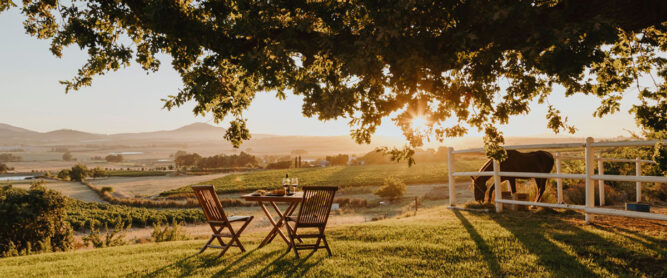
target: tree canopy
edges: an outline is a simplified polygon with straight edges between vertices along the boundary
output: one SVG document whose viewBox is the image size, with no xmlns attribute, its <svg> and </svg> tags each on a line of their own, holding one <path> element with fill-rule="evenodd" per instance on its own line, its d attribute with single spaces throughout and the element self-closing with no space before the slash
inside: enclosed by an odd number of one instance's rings
<svg viewBox="0 0 667 278">
<path fill-rule="evenodd" d="M 26 1 L 22 5 L 26 30 L 32 36 L 51 40 L 51 52 L 60 58 L 63 47 L 75 45 L 87 51 L 89 58 L 73 78 L 63 82 L 66 92 L 91 85 L 93 77 L 126 67 L 134 60 L 151 73 L 161 65 L 157 55 L 163 53 L 172 57 L 171 66 L 182 76 L 183 86 L 165 100 L 165 107 L 171 109 L 193 100 L 195 115 L 211 114 L 218 123 L 227 117 L 232 119 L 224 137 L 236 146 L 251 137 L 243 114 L 257 93 L 275 93 L 279 100 L 289 91 L 304 98 L 303 115 L 324 120 L 342 118 L 349 119 L 351 135 L 358 143 L 368 143 L 383 119 L 389 117 L 402 129 L 412 147 L 418 147 L 431 137 L 436 140 L 464 135 L 471 128 L 483 131 L 488 155 L 502 157 L 503 134 L 496 127 L 508 123 L 510 116 L 529 113 L 531 100 L 548 104 L 547 125 L 555 132 L 575 130 L 557 108 L 549 104 L 549 96 L 556 85 L 564 87 L 567 95 L 588 94 L 598 96 L 602 103 L 592 114 L 598 117 L 617 112 L 627 89 L 638 89 L 640 104 L 632 109 L 638 124 L 647 131 L 663 137 L 667 128 L 667 103 L 666 98 L 667 0 L 563 0 L 501 1 L 478 0 L 446 1 L 396 0 L 301 1 L 133 0 Z M 415 129 L 411 124 L 414 117 L 426 118 L 426 128 Z M 16 6 L 10 0 L 0 0 L 0 11 Z M 399 159 L 410 151 L 391 152 Z M 640 84 L 640 79 L 650 80 L 648 84 Z"/>
</svg>

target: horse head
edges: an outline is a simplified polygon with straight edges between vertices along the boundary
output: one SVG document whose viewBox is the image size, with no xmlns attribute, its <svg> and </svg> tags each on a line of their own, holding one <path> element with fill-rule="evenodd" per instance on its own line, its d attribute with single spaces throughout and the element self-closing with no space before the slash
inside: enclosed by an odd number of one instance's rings
<svg viewBox="0 0 667 278">
<path fill-rule="evenodd" d="M 480 178 L 481 177 L 471 177 L 472 179 L 472 183 L 474 191 L 474 196 L 476 201 L 484 201 L 487 188 L 485 180 Z"/>
</svg>

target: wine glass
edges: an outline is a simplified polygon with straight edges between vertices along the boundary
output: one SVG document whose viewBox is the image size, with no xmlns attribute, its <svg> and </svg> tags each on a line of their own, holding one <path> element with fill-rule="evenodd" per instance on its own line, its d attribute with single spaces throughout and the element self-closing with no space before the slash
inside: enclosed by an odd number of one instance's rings
<svg viewBox="0 0 667 278">
<path fill-rule="evenodd" d="M 292 183 L 295 193 L 297 190 L 297 188 L 299 184 L 299 179 L 297 177 L 293 177 L 295 178 L 292 178 Z"/>
</svg>

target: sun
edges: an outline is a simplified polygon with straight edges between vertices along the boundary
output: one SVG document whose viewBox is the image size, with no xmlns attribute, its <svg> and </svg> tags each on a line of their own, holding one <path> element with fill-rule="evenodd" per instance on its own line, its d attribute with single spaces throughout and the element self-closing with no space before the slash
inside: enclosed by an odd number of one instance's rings
<svg viewBox="0 0 667 278">
<path fill-rule="evenodd" d="M 418 117 L 413 118 L 411 122 L 411 128 L 416 131 L 420 132 L 424 132 L 428 130 L 428 120 L 425 118 L 420 116 L 416 116 Z"/>
</svg>

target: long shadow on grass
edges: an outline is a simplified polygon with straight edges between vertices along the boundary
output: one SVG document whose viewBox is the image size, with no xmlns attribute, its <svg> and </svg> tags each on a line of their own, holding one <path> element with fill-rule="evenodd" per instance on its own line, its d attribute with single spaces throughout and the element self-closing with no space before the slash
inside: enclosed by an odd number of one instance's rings
<svg viewBox="0 0 667 278">
<path fill-rule="evenodd" d="M 199 270 L 222 265 L 226 265 L 223 269 L 213 276 L 215 277 L 228 276 L 233 276 L 244 271 L 244 265 L 251 265 L 260 263 L 279 252 L 280 250 L 273 251 L 262 255 L 256 258 L 249 260 L 245 260 L 258 250 L 254 249 L 237 255 L 226 254 L 227 257 L 218 258 L 218 253 L 202 254 L 196 254 L 188 256 L 170 264 L 164 266 L 150 273 L 140 276 L 145 277 L 161 277 L 167 275 L 171 277 L 186 277 L 190 276 Z M 137 272 L 128 276 L 137 275 Z M 233 272 L 232 267 L 237 267 Z"/>
<path fill-rule="evenodd" d="M 211 277 L 233 277 L 239 275 L 245 271 L 246 271 L 247 267 L 253 265 L 262 264 L 271 257 L 275 256 L 276 254 L 281 252 L 283 250 L 274 250 L 263 255 L 248 261 L 244 261 L 246 256 L 239 258 L 233 262 L 226 263 L 227 265 L 226 267 L 215 274 Z M 231 268 L 236 266 L 236 269 L 232 270 Z M 254 251 L 258 249 L 254 249 Z"/>
<path fill-rule="evenodd" d="M 543 214 L 512 212 L 507 213 L 493 216 L 492 219 L 515 236 L 530 252 L 538 256 L 540 264 L 547 268 L 556 276 L 568 276 L 587 277 L 601 275 L 593 272 L 588 266 L 584 265 L 573 256 L 566 253 L 561 247 L 556 245 L 554 241 L 570 247 L 578 257 L 591 262 L 609 273 L 632 276 L 663 276 L 659 273 L 665 274 L 664 265 L 667 265 L 667 258 L 654 258 L 650 254 L 638 252 L 619 245 L 596 234 L 564 221 L 559 217 Z"/>
<path fill-rule="evenodd" d="M 633 242 L 637 242 L 643 245 L 647 248 L 654 250 L 661 254 L 662 257 L 667 257 L 667 240 L 656 238 L 651 237 L 636 231 L 620 227 L 616 227 L 607 225 L 599 225 L 595 223 L 592 225 L 600 229 L 620 235 L 624 237 L 628 240 Z"/>
<path fill-rule="evenodd" d="M 497 276 L 501 275 L 501 271 L 498 259 L 495 254 L 491 251 L 489 246 L 468 220 L 457 210 L 453 210 L 455 215 L 461 222 L 477 246 L 485 261 L 489 269 L 493 276 Z"/>
<path fill-rule="evenodd" d="M 293 258 L 291 252 L 286 252 L 268 264 L 254 276 L 257 277 L 268 277 L 274 275 L 281 275 L 287 277 L 300 277 L 304 276 L 306 272 L 314 266 L 319 264 L 323 259 L 322 257 L 315 261 L 308 261 L 315 254 L 314 250 L 306 256 L 299 259 Z M 288 259 L 287 256 L 291 256 Z"/>
</svg>

